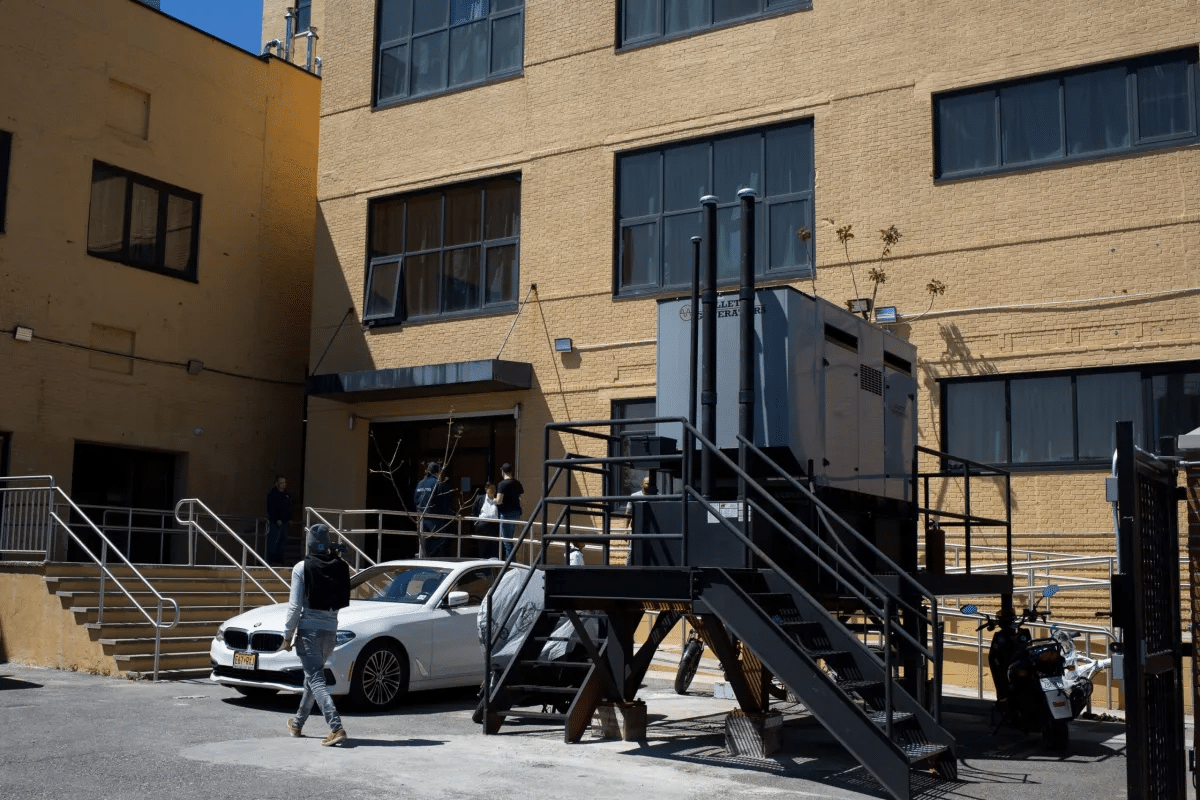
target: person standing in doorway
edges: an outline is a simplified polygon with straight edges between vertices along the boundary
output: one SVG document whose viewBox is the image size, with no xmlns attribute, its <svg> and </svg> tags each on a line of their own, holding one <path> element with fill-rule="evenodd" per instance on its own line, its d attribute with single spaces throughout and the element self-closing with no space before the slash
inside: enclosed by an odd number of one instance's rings
<svg viewBox="0 0 1200 800">
<path fill-rule="evenodd" d="M 501 467 L 502 479 L 497 487 L 496 502 L 497 508 L 501 521 L 501 535 L 504 540 L 504 558 L 508 559 L 511 555 L 514 547 L 513 540 L 515 536 L 515 522 L 521 519 L 522 510 L 520 500 L 524 490 L 521 482 L 513 477 L 512 467 L 511 463 L 504 463 Z"/>
<path fill-rule="evenodd" d="M 271 565 L 279 565 L 284 564 L 288 526 L 291 520 L 292 508 L 292 500 L 287 490 L 287 478 L 278 474 L 275 484 L 270 490 L 267 496 L 267 510 L 268 528 L 266 558 Z"/>
<path fill-rule="evenodd" d="M 350 567 L 340 557 L 339 550 L 331 545 L 328 526 L 317 524 L 310 528 L 307 535 L 307 556 L 293 567 L 290 594 L 281 648 L 289 650 L 295 645 L 304 673 L 304 688 L 296 717 L 288 719 L 288 729 L 293 737 L 303 737 L 302 729 L 310 714 L 315 700 L 329 726 L 330 734 L 321 741 L 323 746 L 341 745 L 347 737 L 339 714 L 329 693 L 324 674 L 326 664 L 333 653 L 336 641 L 338 610 L 350 604 Z"/>
<path fill-rule="evenodd" d="M 442 469 L 438 463 L 430 461 L 427 466 L 425 477 L 418 483 L 414 493 L 414 506 L 421 520 L 421 532 L 425 543 L 424 550 L 425 557 L 430 557 L 440 550 L 444 542 L 444 538 L 425 535 L 439 532 L 449 525 L 449 520 L 442 518 L 449 515 L 451 495 L 449 489 L 441 479 Z"/>
</svg>

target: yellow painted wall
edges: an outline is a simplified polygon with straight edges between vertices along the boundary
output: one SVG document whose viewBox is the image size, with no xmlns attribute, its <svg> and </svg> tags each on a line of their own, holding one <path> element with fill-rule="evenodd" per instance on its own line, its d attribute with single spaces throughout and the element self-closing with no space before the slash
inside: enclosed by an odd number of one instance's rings
<svg viewBox="0 0 1200 800">
<path fill-rule="evenodd" d="M 44 578 L 44 568 L 40 565 L 9 566 L 0 572 L 0 663 L 17 663 L 109 675 L 117 674 L 114 658 L 105 655 L 99 642 L 93 640 L 83 625 L 77 624 L 73 614 L 53 592 L 48 590 Z"/>
<path fill-rule="evenodd" d="M 300 490 L 303 400 L 315 217 L 318 79 L 276 59 L 259 59 L 131 0 L 12 0 L 4 4 L 6 25 L 20 45 L 0 49 L 0 128 L 13 132 L 6 229 L 0 236 L 0 329 L 10 332 L 17 323 L 36 330 L 31 344 L 0 335 L 0 431 L 11 432 L 11 473 L 53 475 L 69 489 L 74 444 L 81 441 L 181 453 L 180 494 L 200 497 L 221 513 L 259 515 L 275 472 L 286 472 Z M 100 160 L 203 195 L 196 284 L 86 255 L 92 160 Z M 129 375 L 97 368 L 93 325 L 132 333 L 136 360 Z M 114 110 L 113 80 L 149 96 L 148 128 L 130 133 L 127 114 Z M 191 376 L 184 366 L 189 359 L 204 361 L 205 371 Z"/>
<path fill-rule="evenodd" d="M 534 364 L 535 390 L 469 402 L 500 409 L 522 402 L 521 473 L 539 475 L 540 429 L 545 421 L 607 417 L 611 399 L 653 396 L 655 372 L 655 300 L 613 298 L 615 156 L 630 149 L 791 120 L 815 121 L 817 292 L 838 303 L 856 295 L 835 228 L 852 223 L 857 236 L 847 248 L 860 286 L 880 249 L 876 231 L 894 224 L 904 235 L 887 264 L 888 278 L 877 299 L 912 320 L 892 328 L 920 351 L 920 442 L 940 447 L 939 380 L 945 377 L 1172 361 L 1200 358 L 1195 324 L 1200 298 L 1193 290 L 1134 300 L 1132 296 L 1197 288 L 1194 259 L 1200 220 L 1190 189 L 1200 177 L 1200 154 L 1188 147 L 937 185 L 933 182 L 932 93 L 1197 44 L 1200 37 L 1191 8 L 1174 0 L 1150 0 L 1131 15 L 1121 2 L 893 4 L 837 2 L 628 51 L 614 50 L 615 3 L 576 4 L 567 15 L 551 0 L 526 1 L 523 71 L 522 76 L 374 111 L 371 104 L 375 0 L 340 0 L 325 13 L 318 232 L 311 360 L 332 342 L 320 372 L 359 370 L 495 357 L 514 315 L 361 330 L 369 199 L 515 171 L 522 175 L 521 299 L 537 283 L 503 356 Z M 1071 551 L 1093 546 L 1080 535 L 1112 530 L 1100 471 L 1017 476 L 1013 482 L 1015 529 L 1035 535 L 1026 546 Z M 405 403 L 313 403 L 308 469 L 328 477 L 322 502 L 352 505 L 363 501 L 365 438 L 345 428 L 348 411 L 370 418 L 440 412 L 465 401 L 447 398 Z M 949 287 L 930 312 L 926 284 L 936 277 Z M 1037 310 L 1015 310 L 1021 303 L 1107 299 Z M 549 340 L 571 336 L 578 351 L 555 355 Z"/>
</svg>

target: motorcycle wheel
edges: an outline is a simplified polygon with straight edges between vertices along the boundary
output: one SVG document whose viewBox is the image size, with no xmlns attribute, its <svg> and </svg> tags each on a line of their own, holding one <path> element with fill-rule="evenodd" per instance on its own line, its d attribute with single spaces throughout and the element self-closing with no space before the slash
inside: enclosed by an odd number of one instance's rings
<svg viewBox="0 0 1200 800">
<path fill-rule="evenodd" d="M 690 640 L 685 647 L 681 657 L 674 683 L 674 689 L 676 693 L 681 695 L 686 694 L 695 675 L 700 661 L 703 649 L 702 641 Z"/>
</svg>

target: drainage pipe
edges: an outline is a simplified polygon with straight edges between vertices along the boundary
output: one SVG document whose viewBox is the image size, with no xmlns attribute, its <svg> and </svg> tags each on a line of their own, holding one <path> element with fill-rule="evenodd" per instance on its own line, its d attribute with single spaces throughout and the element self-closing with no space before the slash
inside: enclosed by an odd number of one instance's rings
<svg viewBox="0 0 1200 800">
<path fill-rule="evenodd" d="M 740 332 L 739 433 L 743 439 L 739 444 L 739 464 L 741 471 L 738 481 L 738 500 L 741 508 L 745 508 L 746 496 L 747 448 L 745 442 L 753 440 L 755 354 L 754 349 L 755 279 L 755 210 L 756 192 L 748 188 L 737 192 L 741 207 L 741 265 L 741 281 L 738 305 L 738 313 Z"/>
</svg>

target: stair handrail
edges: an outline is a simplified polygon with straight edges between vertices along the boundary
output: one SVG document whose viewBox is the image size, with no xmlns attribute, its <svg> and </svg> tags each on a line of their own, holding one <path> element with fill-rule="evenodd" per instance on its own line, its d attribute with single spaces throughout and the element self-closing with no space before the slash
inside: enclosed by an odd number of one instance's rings
<svg viewBox="0 0 1200 800">
<path fill-rule="evenodd" d="M 856 540 L 872 551 L 876 558 L 891 569 L 899 578 L 932 604 L 930 608 L 937 609 L 937 596 L 895 563 L 890 557 L 822 501 L 809 489 L 790 475 L 779 465 L 756 446 L 739 434 L 736 439 L 743 444 L 791 487 L 803 493 L 819 511 L 818 515 L 830 529 L 830 517 Z M 913 613 L 925 616 L 919 609 L 913 607 L 897 595 L 893 595 L 881 582 L 872 581 Z M 854 561 L 862 575 L 870 577 L 870 572 L 852 552 L 847 552 L 847 556 Z M 764 491 L 764 495 L 782 510 L 782 506 Z M 932 617 L 932 623 L 936 625 L 936 612 Z"/>
<path fill-rule="evenodd" d="M 122 592 L 155 629 L 155 642 L 152 681 L 158 680 L 162 630 L 174 628 L 178 624 L 180 617 L 179 603 L 174 599 L 162 595 L 151 583 L 108 538 L 59 486 L 50 486 L 52 496 L 59 496 L 99 538 L 102 544 L 102 554 L 99 558 L 59 515 L 51 504 L 50 515 L 99 567 L 101 571 L 101 581 L 98 601 L 97 624 L 102 624 L 104 603 L 104 578 L 109 578 Z M 152 617 L 107 565 L 109 548 L 117 555 L 158 601 L 156 617 Z M 170 623 L 164 624 L 162 620 L 164 603 L 170 604 L 174 612 L 174 616 Z"/>
<path fill-rule="evenodd" d="M 216 550 L 226 557 L 232 565 L 238 568 L 240 573 L 239 614 L 245 610 L 246 582 L 247 578 L 265 595 L 274 603 L 275 595 L 264 587 L 249 570 L 245 562 L 247 552 L 251 554 L 272 576 L 283 584 L 286 588 L 290 588 L 290 582 L 284 578 L 258 553 L 252 548 L 199 498 L 186 498 L 177 502 L 175 508 L 175 520 L 189 530 L 198 532 L 206 538 Z M 243 558 L 241 562 L 233 556 L 201 525 L 194 519 L 194 512 L 197 507 L 210 516 L 224 533 L 231 537 L 242 546 Z M 189 542 L 189 562 L 194 558 L 193 549 Z M 188 515 L 186 519 L 180 515 L 186 505 Z"/>
<path fill-rule="evenodd" d="M 366 561 L 370 567 L 376 566 L 377 562 L 369 556 L 361 549 L 337 526 L 328 521 L 323 515 L 321 510 L 310 507 L 305 507 L 306 518 L 314 518 L 337 534 L 339 540 L 356 553 L 356 555 Z M 342 513 L 350 514 L 365 513 L 361 511 L 348 510 Z"/>
</svg>

